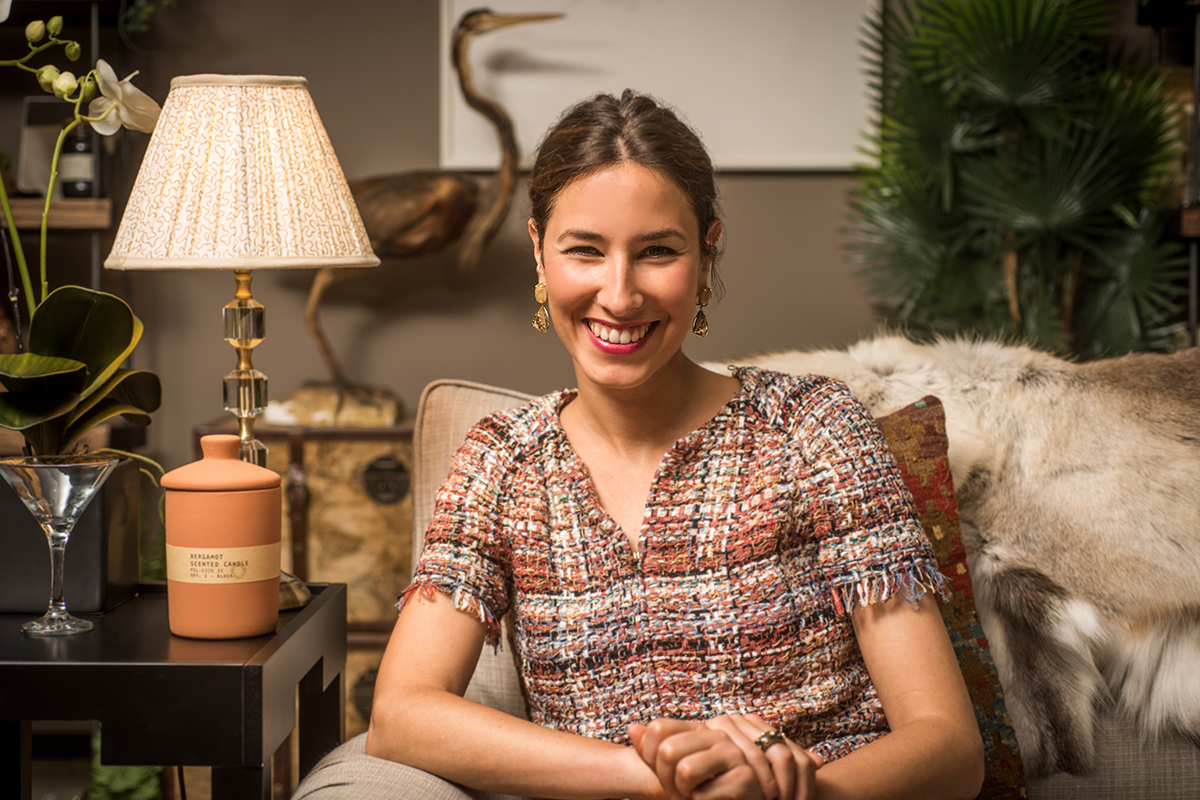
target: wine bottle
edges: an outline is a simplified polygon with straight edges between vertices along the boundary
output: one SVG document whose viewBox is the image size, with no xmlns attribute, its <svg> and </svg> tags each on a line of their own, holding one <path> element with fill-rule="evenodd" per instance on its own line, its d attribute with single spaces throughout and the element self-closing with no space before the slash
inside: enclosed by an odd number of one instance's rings
<svg viewBox="0 0 1200 800">
<path fill-rule="evenodd" d="M 76 127 L 67 135 L 60 158 L 58 168 L 63 196 L 68 198 L 93 197 L 96 174 L 96 155 L 93 148 L 92 129 L 86 121 L 80 121 Z"/>
</svg>

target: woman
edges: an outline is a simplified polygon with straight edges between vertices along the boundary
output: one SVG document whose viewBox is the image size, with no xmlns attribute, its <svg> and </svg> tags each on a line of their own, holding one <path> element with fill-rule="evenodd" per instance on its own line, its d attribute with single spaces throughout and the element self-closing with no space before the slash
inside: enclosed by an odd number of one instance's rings
<svg viewBox="0 0 1200 800">
<path fill-rule="evenodd" d="M 475 788 L 544 798 L 687 798 L 974 797 L 982 779 L 982 745 L 971 706 L 935 603 L 943 583 L 899 476 L 874 423 L 840 383 L 744 369 L 727 376 L 702 369 L 681 352 L 687 335 L 708 331 L 702 310 L 710 298 L 721 233 L 711 163 L 694 133 L 668 110 L 628 90 L 620 99 L 601 95 L 569 111 L 542 143 L 530 180 L 530 235 L 537 264 L 537 297 L 572 359 L 579 387 L 485 419 L 469 434 L 439 495 L 423 554 L 380 670 L 365 752 Z M 517 652 L 534 722 L 520 720 L 462 699 L 482 645 L 498 640 L 498 617 L 514 612 Z"/>
</svg>

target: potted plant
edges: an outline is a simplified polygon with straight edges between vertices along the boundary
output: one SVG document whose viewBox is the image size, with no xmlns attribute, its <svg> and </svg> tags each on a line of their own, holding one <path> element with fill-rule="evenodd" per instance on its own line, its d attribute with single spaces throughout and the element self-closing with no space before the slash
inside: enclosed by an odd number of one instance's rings
<svg viewBox="0 0 1200 800">
<path fill-rule="evenodd" d="M 0 355 L 0 382 L 8 391 L 0 395 L 0 426 L 23 433 L 26 456 L 57 455 L 73 451 L 81 435 L 118 415 L 143 426 L 161 401 L 161 384 L 153 372 L 122 368 L 142 335 L 142 324 L 124 301 L 114 295 L 80 286 L 66 286 L 49 291 L 46 250 L 49 214 L 58 165 L 65 139 L 81 121 L 87 121 L 99 133 L 110 136 L 122 127 L 149 132 L 158 118 L 158 105 L 126 80 L 118 81 L 111 67 L 102 60 L 81 79 L 52 65 L 33 66 L 29 63 L 46 49 L 61 46 L 68 60 L 78 60 L 81 48 L 77 42 L 57 38 L 62 28 L 61 16 L 45 22 L 34 21 L 25 28 L 29 51 L 20 58 L 0 62 L 34 74 L 40 87 L 71 105 L 71 121 L 62 129 L 52 155 L 51 175 L 42 215 L 37 280 L 33 280 L 15 225 L 7 194 L 0 182 L 0 204 L 3 208 L 5 228 L 1 230 L 9 274 L 10 298 L 18 329 L 18 354 Z M 9 241 L 20 279 L 26 313 L 21 315 L 21 298 L 9 255 Z M 20 319 L 29 318 L 28 345 L 22 346 Z"/>
<path fill-rule="evenodd" d="M 910 0 L 902 5 L 886 3 L 867 26 L 866 43 L 878 127 L 867 150 L 872 162 L 860 168 L 851 202 L 853 257 L 862 265 L 870 296 L 886 319 L 920 336 L 966 332 L 1019 339 L 1060 353 L 1086 358 L 1179 345 L 1183 331 L 1180 245 L 1165 239 L 1171 179 L 1178 157 L 1176 112 L 1155 70 L 1133 65 L 1103 46 L 1110 9 L 1106 0 L 1000 0 Z"/>
<path fill-rule="evenodd" d="M 80 286 L 63 286 L 50 291 L 46 248 L 51 201 L 64 140 L 84 120 L 102 135 L 111 135 L 122 127 L 149 132 L 157 120 L 159 106 L 101 60 L 81 78 L 52 64 L 31 63 L 49 49 L 60 48 L 69 61 L 79 60 L 80 44 L 61 38 L 61 16 L 27 25 L 28 53 L 0 64 L 31 73 L 40 87 L 68 104 L 70 120 L 57 139 L 41 220 L 39 256 L 33 273 L 25 257 L 6 191 L 0 181 L 0 202 L 5 220 L 0 232 L 17 330 L 18 353 L 0 356 L 0 427 L 21 432 L 24 439 L 23 459 L 40 467 L 62 464 L 63 457 L 93 457 L 79 439 L 96 426 L 120 416 L 144 426 L 161 402 L 161 384 L 156 373 L 122 367 L 142 336 L 142 324 L 123 300 L 107 293 Z M 67 590 L 77 611 L 104 611 L 135 592 L 138 581 L 138 463 L 161 468 L 142 456 L 102 448 L 99 454 L 131 458 L 117 467 L 73 537 L 91 569 L 77 569 L 66 575 Z M 25 511 L 11 510 L 6 516 L 11 522 L 0 563 L 0 611 L 33 611 L 45 597 L 45 572 L 33 565 L 45 562 L 45 548 L 37 542 L 36 526 Z M 61 597 L 61 550 L 67 539 L 46 530 L 56 577 L 52 593 Z M 29 319 L 27 340 L 22 336 L 21 319 Z M 5 492 L 3 499 L 18 508 L 17 498 Z M 0 21 L 7 17 L 7 3 L 0 7 Z M 17 530 L 24 522 L 32 531 Z"/>
</svg>

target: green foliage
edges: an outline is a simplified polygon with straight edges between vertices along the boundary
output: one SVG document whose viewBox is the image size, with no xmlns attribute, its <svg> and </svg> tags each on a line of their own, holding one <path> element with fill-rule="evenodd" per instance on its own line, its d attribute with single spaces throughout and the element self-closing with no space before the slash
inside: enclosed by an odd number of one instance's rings
<svg viewBox="0 0 1200 800">
<path fill-rule="evenodd" d="M 88 800 L 157 800 L 161 795 L 161 768 L 150 766 L 105 766 L 100 763 L 100 739 L 101 733 L 98 725 L 92 741 L 93 753 L 91 779 L 86 796 Z"/>
<path fill-rule="evenodd" d="M 131 0 L 124 8 L 121 21 L 126 33 L 144 33 L 149 31 L 152 20 L 158 12 L 174 5 L 176 0 Z"/>
<path fill-rule="evenodd" d="M 137 424 L 147 425 L 161 401 L 161 383 L 153 372 L 121 368 L 141 338 L 143 326 L 126 303 L 115 296 L 76 286 L 66 286 L 51 292 L 35 311 L 30 322 L 29 352 L 13 355 L 0 355 L 0 382 L 8 391 L 0 395 L 0 427 L 21 431 L 32 454 L 50 455 L 68 452 L 79 437 L 97 425 L 119 415 Z"/>
<path fill-rule="evenodd" d="M 1183 264 L 1180 245 L 1164 240 L 1172 166 L 1177 156 L 1173 110 L 1157 73 L 1106 52 L 1101 43 L 1109 11 L 1106 0 L 911 0 L 897 12 L 888 2 L 867 27 L 868 73 L 879 126 L 866 151 L 872 163 L 859 169 L 852 203 L 852 249 L 873 300 L 887 318 L 919 336 L 965 332 L 1018 338 L 1062 353 L 1086 357 L 1171 346 L 1180 331 Z"/>
</svg>

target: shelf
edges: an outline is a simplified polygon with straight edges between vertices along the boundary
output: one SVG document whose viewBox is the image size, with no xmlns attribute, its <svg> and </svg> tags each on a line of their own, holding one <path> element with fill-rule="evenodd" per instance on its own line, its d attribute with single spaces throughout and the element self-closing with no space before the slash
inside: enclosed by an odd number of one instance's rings
<svg viewBox="0 0 1200 800">
<path fill-rule="evenodd" d="M 112 201 L 108 198 L 74 198 L 52 201 L 49 218 L 49 228 L 55 230 L 71 229 L 82 230 L 104 230 L 112 225 Z M 17 229 L 28 230 L 39 230 L 45 201 L 40 198 L 11 198 L 10 203 Z"/>
<path fill-rule="evenodd" d="M 1191 206 L 1179 209 L 1179 233 L 1182 237 L 1189 238 L 1200 238 L 1200 207 Z"/>
</svg>

